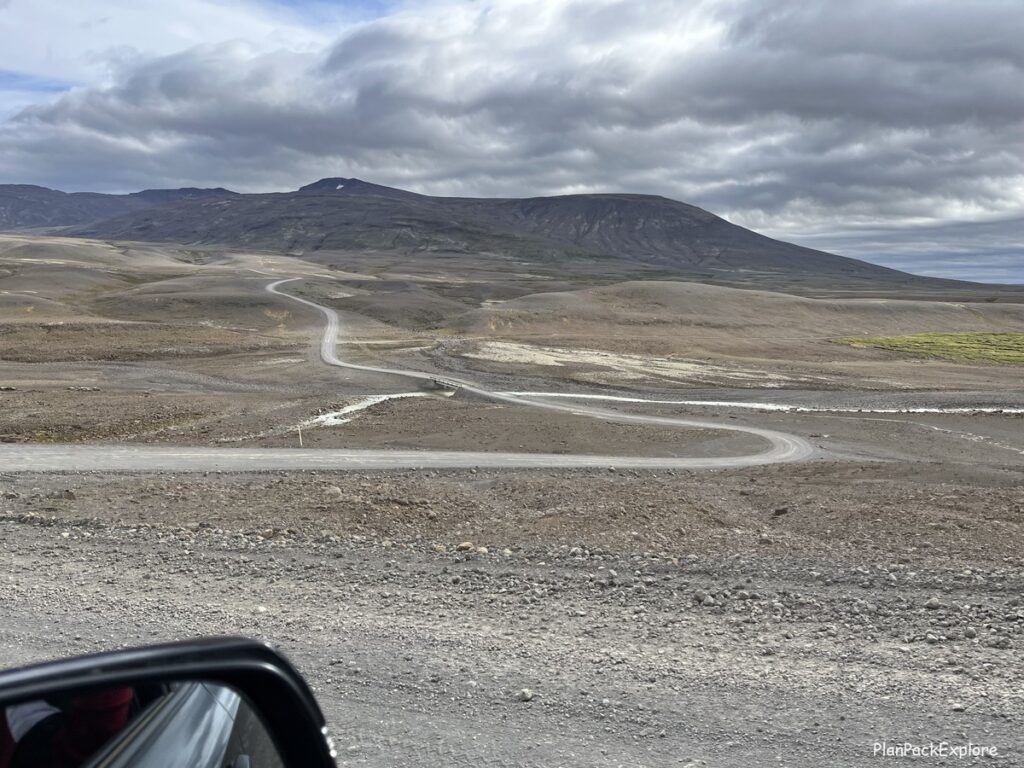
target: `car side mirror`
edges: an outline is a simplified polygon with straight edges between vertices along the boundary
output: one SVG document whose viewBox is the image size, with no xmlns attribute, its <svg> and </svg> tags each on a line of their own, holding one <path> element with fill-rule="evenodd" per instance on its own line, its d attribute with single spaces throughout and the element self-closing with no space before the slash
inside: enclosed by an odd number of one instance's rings
<svg viewBox="0 0 1024 768">
<path fill-rule="evenodd" d="M 51 766 L 58 768 L 169 768 L 186 765 L 192 768 L 335 768 L 334 753 L 321 710 L 304 679 L 282 655 L 265 644 L 239 638 L 221 638 L 162 645 L 66 659 L 0 673 L 0 768 Z"/>
</svg>

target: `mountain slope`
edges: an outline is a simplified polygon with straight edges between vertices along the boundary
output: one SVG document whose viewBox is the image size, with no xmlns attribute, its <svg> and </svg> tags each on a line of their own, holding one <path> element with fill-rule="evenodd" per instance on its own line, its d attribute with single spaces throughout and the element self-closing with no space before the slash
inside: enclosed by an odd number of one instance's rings
<svg viewBox="0 0 1024 768">
<path fill-rule="evenodd" d="M 0 185 L 0 230 L 13 231 L 36 228 L 81 225 L 153 207 L 192 199 L 227 196 L 237 194 L 223 189 L 201 189 L 191 188 L 164 190 L 149 190 L 123 195 L 82 192 L 68 193 L 33 185 Z"/>
<path fill-rule="evenodd" d="M 774 240 L 728 222 L 700 208 L 661 197 L 623 194 L 593 194 L 505 201 L 492 205 L 487 213 L 502 225 L 516 227 L 535 235 L 608 254 L 626 254 L 634 259 L 657 265 L 716 271 L 795 271 L 898 279 L 903 273 L 863 262 Z"/>
</svg>

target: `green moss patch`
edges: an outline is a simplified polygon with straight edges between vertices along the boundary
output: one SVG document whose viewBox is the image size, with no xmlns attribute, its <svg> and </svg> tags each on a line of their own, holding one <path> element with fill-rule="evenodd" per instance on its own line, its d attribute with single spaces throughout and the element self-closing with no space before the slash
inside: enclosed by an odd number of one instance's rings
<svg viewBox="0 0 1024 768">
<path fill-rule="evenodd" d="M 897 336 L 857 337 L 844 338 L 839 341 L 860 348 L 879 348 L 916 356 L 938 358 L 957 361 L 973 361 L 1009 364 L 1024 364 L 1024 333 L 959 332 L 955 333 L 927 333 Z"/>
</svg>

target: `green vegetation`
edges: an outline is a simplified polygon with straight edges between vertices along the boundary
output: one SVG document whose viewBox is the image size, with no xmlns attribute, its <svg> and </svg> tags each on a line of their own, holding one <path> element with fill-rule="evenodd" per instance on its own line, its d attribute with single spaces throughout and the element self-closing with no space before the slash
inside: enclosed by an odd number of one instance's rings
<svg viewBox="0 0 1024 768">
<path fill-rule="evenodd" d="M 860 348 L 872 347 L 921 356 L 960 361 L 975 361 L 1011 364 L 1024 364 L 1024 333 L 957 332 L 953 333 L 930 333 L 885 337 L 852 337 L 839 340 L 844 343 Z"/>
</svg>

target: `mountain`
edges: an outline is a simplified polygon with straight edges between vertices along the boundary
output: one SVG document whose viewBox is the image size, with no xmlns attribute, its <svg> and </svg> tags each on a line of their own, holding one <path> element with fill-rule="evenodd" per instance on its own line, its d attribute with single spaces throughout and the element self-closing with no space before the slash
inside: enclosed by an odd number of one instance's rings
<svg viewBox="0 0 1024 768">
<path fill-rule="evenodd" d="M 0 185 L 0 230 L 11 231 L 49 227 L 60 227 L 86 224 L 160 205 L 201 198 L 222 197 L 237 194 L 224 189 L 156 189 L 121 195 L 84 192 L 67 193 L 35 185 Z"/>
<path fill-rule="evenodd" d="M 59 233 L 90 238 L 234 246 L 296 254 L 330 263 L 335 253 L 369 251 L 408 255 L 422 254 L 465 255 L 555 265 L 583 260 L 651 274 L 669 273 L 709 282 L 832 289 L 909 286 L 942 289 L 977 285 L 916 276 L 845 257 L 774 240 L 728 222 L 700 208 L 662 197 L 636 194 L 585 194 L 521 199 L 433 197 L 350 178 L 326 178 L 287 193 L 239 194 L 221 189 L 150 190 L 130 195 L 67 194 L 36 187 L 0 187 L 0 228 L 35 226 L 64 227 Z"/>
</svg>

